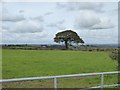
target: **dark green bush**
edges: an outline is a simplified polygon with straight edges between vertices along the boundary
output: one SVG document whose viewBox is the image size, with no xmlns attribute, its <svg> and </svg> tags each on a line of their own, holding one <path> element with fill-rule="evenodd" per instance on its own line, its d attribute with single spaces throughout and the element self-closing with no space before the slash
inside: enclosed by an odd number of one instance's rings
<svg viewBox="0 0 120 90">
<path fill-rule="evenodd" d="M 109 56 L 111 57 L 109 58 L 112 58 L 114 60 L 118 60 L 119 56 L 118 58 L 118 52 L 116 51 L 112 51 L 114 52 L 111 52 Z"/>
</svg>

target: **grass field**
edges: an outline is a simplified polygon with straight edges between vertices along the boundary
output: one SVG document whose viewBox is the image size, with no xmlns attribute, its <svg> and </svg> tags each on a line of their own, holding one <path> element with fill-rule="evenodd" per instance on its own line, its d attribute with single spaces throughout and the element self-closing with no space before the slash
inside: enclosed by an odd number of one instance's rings
<svg viewBox="0 0 120 90">
<path fill-rule="evenodd" d="M 6 49 L 8 50 L 3 49 L 2 53 L 3 53 L 2 65 L 3 73 L 2 71 L 3 77 L 4 79 L 13 78 L 33 77 L 38 76 L 42 76 L 59 75 L 85 73 L 101 72 L 116 71 L 118 66 L 117 65 L 117 61 L 114 61 L 109 58 L 109 52 L 96 52 L 78 51 L 73 51 L 47 50 L 12 50 Z M 82 78 L 80 77 L 68 79 L 63 79 L 59 80 L 59 87 L 83 87 L 100 84 L 100 76 L 96 76 L 98 77 L 92 77 Z M 38 80 L 40 81 L 29 81 L 27 86 L 26 82 L 23 82 L 26 88 L 29 84 L 30 86 L 35 87 L 40 87 L 40 83 L 42 88 L 43 87 L 47 87 L 54 86 L 49 82 L 53 82 L 52 80 L 48 81 L 42 81 Z M 107 80 L 105 83 L 117 83 L 117 76 L 111 75 L 108 80 L 108 77 L 104 78 Z M 10 87 L 22 87 L 18 85 L 23 85 L 21 84 L 16 85 L 17 83 L 13 84 L 10 84 Z M 35 84 L 33 85 L 30 84 L 33 83 Z M 36 82 L 36 86 L 33 86 L 35 85 Z M 41 84 L 45 84 L 46 85 L 43 85 Z M 73 83 L 74 81 L 74 85 Z M 80 83 L 81 81 L 81 85 Z"/>
<path fill-rule="evenodd" d="M 2 79 L 2 50 L 0 46 L 0 79 Z"/>
</svg>

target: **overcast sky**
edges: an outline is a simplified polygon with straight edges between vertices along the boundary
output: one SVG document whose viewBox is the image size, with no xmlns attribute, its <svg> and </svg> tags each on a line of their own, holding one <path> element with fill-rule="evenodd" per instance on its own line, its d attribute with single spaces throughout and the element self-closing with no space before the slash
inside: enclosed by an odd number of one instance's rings
<svg viewBox="0 0 120 90">
<path fill-rule="evenodd" d="M 2 23 L 2 39 L 3 39 L 2 43 L 29 44 L 55 44 L 54 40 L 52 39 L 56 36 L 55 35 L 57 32 L 69 29 L 76 31 L 79 35 L 85 42 L 87 44 L 117 44 L 118 42 L 118 3 L 116 2 L 104 2 L 100 3 L 96 2 L 69 2 L 20 2 L 19 3 L 15 2 L 9 2 L 7 3 L 3 3 L 2 6 L 2 18 L 0 18 L 0 20 Z"/>
</svg>

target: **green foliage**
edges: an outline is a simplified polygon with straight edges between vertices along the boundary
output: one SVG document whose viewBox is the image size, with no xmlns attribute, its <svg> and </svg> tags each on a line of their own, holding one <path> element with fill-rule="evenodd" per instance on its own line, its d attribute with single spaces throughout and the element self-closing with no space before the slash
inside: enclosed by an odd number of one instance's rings
<svg viewBox="0 0 120 90">
<path fill-rule="evenodd" d="M 115 51 L 111 52 L 109 56 L 110 56 L 110 58 L 114 60 L 118 60 L 118 51 Z"/>
<path fill-rule="evenodd" d="M 54 40 L 56 43 L 64 42 L 67 50 L 68 48 L 68 42 L 69 44 L 72 43 L 84 43 L 84 40 L 83 42 L 82 38 L 79 37 L 77 33 L 71 30 L 65 30 L 67 31 L 58 32 L 55 37 Z"/>
</svg>

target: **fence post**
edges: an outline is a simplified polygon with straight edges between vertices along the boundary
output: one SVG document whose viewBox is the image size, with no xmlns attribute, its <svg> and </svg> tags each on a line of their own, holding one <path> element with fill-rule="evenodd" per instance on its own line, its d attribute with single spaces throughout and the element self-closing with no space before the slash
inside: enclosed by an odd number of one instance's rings
<svg viewBox="0 0 120 90">
<path fill-rule="evenodd" d="M 103 90 L 104 86 L 104 72 L 102 72 L 101 77 L 101 90 Z"/>
<path fill-rule="evenodd" d="M 57 90 L 57 78 L 55 76 L 54 81 L 54 90 Z"/>
</svg>

